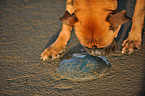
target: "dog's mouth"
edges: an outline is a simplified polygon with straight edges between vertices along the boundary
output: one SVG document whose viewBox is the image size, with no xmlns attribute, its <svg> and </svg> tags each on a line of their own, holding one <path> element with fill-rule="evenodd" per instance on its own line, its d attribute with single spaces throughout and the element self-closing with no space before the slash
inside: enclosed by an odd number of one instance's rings
<svg viewBox="0 0 145 96">
<path fill-rule="evenodd" d="M 111 53 L 117 49 L 117 45 L 115 41 L 115 39 L 112 44 L 110 46 L 103 48 L 98 48 L 95 46 L 91 48 L 89 48 L 85 47 L 85 49 L 90 55 L 97 56 L 105 56 Z"/>
</svg>

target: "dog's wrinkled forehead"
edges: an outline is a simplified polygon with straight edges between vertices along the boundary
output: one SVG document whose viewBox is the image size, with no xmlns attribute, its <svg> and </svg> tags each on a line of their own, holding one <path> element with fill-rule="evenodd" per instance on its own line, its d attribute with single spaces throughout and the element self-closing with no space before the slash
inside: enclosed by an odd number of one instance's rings
<svg viewBox="0 0 145 96">
<path fill-rule="evenodd" d="M 106 18 L 106 20 L 110 23 L 112 27 L 118 26 L 130 21 L 132 19 L 128 17 L 125 10 L 123 10 L 119 12 L 114 11 L 110 12 Z M 79 21 L 75 14 L 75 12 L 72 14 L 71 14 L 67 11 L 66 10 L 64 16 L 59 19 L 65 24 L 69 26 L 74 26 L 75 23 Z"/>
</svg>

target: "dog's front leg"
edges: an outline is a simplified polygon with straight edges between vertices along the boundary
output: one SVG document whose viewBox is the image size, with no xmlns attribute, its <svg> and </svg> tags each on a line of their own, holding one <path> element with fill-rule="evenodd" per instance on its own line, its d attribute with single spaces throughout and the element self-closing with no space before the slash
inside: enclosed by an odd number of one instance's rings
<svg viewBox="0 0 145 96">
<path fill-rule="evenodd" d="M 142 38 L 142 32 L 144 20 L 144 10 L 145 10 L 144 8 L 145 0 L 136 0 L 136 4 L 133 17 L 132 22 L 132 27 L 130 33 L 129 31 L 129 35 L 127 39 L 125 40 L 124 41 L 122 45 L 123 46 L 124 46 L 122 50 L 123 55 L 125 53 L 131 54 L 129 53 L 133 52 L 134 49 L 140 49 Z"/>
<path fill-rule="evenodd" d="M 69 26 L 65 24 L 62 25 L 62 30 L 61 30 L 57 39 L 54 43 L 44 50 L 41 55 L 41 59 L 43 59 L 43 61 L 47 59 L 51 59 L 52 60 L 56 58 L 59 58 L 61 52 L 62 53 L 64 51 L 67 45 L 68 40 L 69 41 L 71 34 L 72 27 Z M 67 0 L 66 5 L 66 10 L 71 14 L 74 12 L 73 1 L 74 0 Z"/>
<path fill-rule="evenodd" d="M 61 53 L 65 50 L 67 43 L 70 38 L 71 34 L 71 30 L 72 28 L 64 24 L 62 26 L 62 30 L 61 30 L 59 35 L 56 41 L 50 46 L 43 51 L 41 55 L 41 59 L 43 59 L 43 61 L 49 59 L 54 60 L 52 59 L 59 58 L 60 54 Z"/>
</svg>

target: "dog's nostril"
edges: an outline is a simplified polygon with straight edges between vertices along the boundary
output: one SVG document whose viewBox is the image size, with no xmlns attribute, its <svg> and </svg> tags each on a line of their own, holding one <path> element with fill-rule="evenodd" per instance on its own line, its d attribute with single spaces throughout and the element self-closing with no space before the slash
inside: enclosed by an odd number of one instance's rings
<svg viewBox="0 0 145 96">
<path fill-rule="evenodd" d="M 97 49 L 99 48 L 95 45 L 91 47 L 93 48 L 91 49 Z"/>
</svg>

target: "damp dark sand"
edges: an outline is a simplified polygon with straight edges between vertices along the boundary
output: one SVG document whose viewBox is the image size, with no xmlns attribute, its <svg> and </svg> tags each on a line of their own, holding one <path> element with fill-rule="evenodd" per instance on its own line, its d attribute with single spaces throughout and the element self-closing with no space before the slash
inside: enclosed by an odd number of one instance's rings
<svg viewBox="0 0 145 96">
<path fill-rule="evenodd" d="M 96 95 L 101 96 L 128 95 L 135 96 L 139 96 L 144 93 L 145 75 L 145 39 L 143 39 L 142 49 L 129 55 L 121 55 L 121 50 L 119 50 L 114 54 L 107 56 L 108 60 L 112 64 L 112 68 L 110 72 L 104 76 L 93 80 L 85 81 L 74 81 L 62 79 L 57 75 L 56 69 L 58 65 L 58 60 L 50 62 L 42 62 L 40 59 L 40 55 L 46 46 L 52 44 L 58 35 L 59 31 L 61 28 L 61 23 L 58 18 L 64 14 L 65 8 L 65 0 L 0 0 L 0 95 L 3 96 L 61 96 L 76 96 L 80 95 L 85 96 L 94 96 Z M 127 2 L 124 0 L 119 0 L 119 10 L 126 9 L 129 16 L 132 17 L 134 6 L 135 0 L 128 0 Z M 79 44 L 79 43 L 73 31 L 72 37 L 68 45 L 67 51 L 70 52 L 83 48 Z M 120 46 L 123 39 L 124 39 L 127 33 L 130 29 L 131 21 L 122 27 L 118 37 L 119 39 L 118 43 Z M 143 32 L 143 38 L 145 38 L 145 32 Z"/>
</svg>

